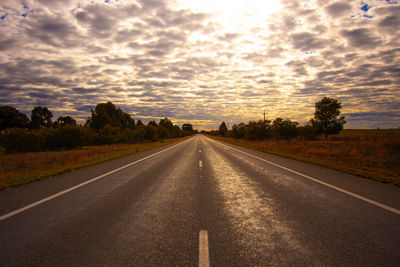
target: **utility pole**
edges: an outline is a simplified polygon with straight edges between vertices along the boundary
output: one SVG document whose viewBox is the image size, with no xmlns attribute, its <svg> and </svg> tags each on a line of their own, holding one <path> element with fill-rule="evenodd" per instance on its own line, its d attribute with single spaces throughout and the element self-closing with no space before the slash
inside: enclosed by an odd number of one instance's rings
<svg viewBox="0 0 400 267">
<path fill-rule="evenodd" d="M 264 123 L 265 121 L 265 109 L 264 111 Z"/>
</svg>

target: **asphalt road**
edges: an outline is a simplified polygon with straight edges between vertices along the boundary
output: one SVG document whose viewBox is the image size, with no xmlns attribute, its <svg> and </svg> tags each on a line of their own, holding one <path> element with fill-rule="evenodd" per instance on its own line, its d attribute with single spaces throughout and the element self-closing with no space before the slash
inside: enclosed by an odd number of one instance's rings
<svg viewBox="0 0 400 267">
<path fill-rule="evenodd" d="M 198 135 L 183 142 L 82 169 L 23 186 L 0 192 L 0 266 L 46 266 L 197 266 L 263 266 L 400 266 L 400 187 L 379 183 L 316 166 L 218 142 L 203 136 Z"/>
</svg>

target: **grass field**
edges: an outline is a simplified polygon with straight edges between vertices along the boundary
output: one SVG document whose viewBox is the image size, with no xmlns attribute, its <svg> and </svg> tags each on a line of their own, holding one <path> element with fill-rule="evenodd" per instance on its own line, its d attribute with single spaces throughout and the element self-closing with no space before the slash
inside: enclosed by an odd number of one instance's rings
<svg viewBox="0 0 400 267">
<path fill-rule="evenodd" d="M 238 139 L 215 137 L 221 140 L 231 143 L 299 160 L 316 164 L 348 173 L 386 183 L 391 183 L 400 186 L 400 130 L 352 130 L 343 130 L 340 134 L 331 136 L 326 140 L 322 139 L 311 141 L 300 139 L 296 139 L 288 141 L 278 140 L 252 141 Z"/>
<path fill-rule="evenodd" d="M 97 146 L 90 146 L 72 150 L 45 152 L 23 153 L 6 154 L 0 153 L 0 189 L 3 189 L 35 181 L 51 176 L 76 169 L 124 156 L 156 148 L 161 146 L 180 141 L 188 137 L 183 138 L 167 139 L 155 142 L 150 142 L 139 144 L 124 144 Z"/>
</svg>

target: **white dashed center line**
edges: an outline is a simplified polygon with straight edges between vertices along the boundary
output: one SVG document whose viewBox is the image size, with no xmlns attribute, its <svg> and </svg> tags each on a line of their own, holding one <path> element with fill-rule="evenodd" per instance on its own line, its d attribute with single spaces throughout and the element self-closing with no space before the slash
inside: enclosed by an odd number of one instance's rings
<svg viewBox="0 0 400 267">
<path fill-rule="evenodd" d="M 201 159 L 199 162 L 199 168 L 202 168 L 203 165 Z"/>
<path fill-rule="evenodd" d="M 208 267 L 210 266 L 209 257 L 208 235 L 208 234 L 207 230 L 200 230 L 199 235 L 199 267 Z"/>
</svg>

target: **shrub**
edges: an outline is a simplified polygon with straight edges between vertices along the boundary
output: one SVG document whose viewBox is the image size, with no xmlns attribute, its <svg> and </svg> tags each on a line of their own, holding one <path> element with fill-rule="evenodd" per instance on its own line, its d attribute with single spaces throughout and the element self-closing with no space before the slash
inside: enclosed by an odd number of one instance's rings
<svg viewBox="0 0 400 267">
<path fill-rule="evenodd" d="M 120 130 L 120 128 L 118 127 L 114 127 L 109 124 L 107 124 L 99 131 L 96 140 L 96 144 L 100 145 L 107 144 L 114 144 L 118 142 L 119 141 L 118 134 Z"/>
<path fill-rule="evenodd" d="M 300 136 L 308 140 L 316 140 L 318 136 L 318 132 L 317 129 L 310 124 L 307 124 L 307 125 L 299 127 L 298 126 Z"/>
<path fill-rule="evenodd" d="M 45 142 L 45 138 L 40 131 L 27 131 L 21 128 L 11 128 L 6 130 L 4 136 L 4 147 L 6 152 L 37 152 L 42 150 Z"/>
<path fill-rule="evenodd" d="M 278 138 L 282 138 L 287 139 L 297 137 L 299 134 L 298 127 L 297 129 L 298 123 L 294 122 L 287 119 L 288 120 L 284 120 L 281 118 L 276 118 L 273 122 L 273 124 L 271 128 L 273 135 Z"/>
</svg>

